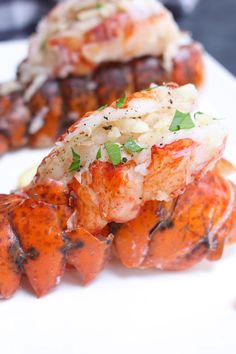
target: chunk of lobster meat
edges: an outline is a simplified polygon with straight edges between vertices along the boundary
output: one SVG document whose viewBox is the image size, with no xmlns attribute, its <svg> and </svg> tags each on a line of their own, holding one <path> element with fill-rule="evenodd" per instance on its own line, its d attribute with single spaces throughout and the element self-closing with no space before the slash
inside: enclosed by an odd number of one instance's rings
<svg viewBox="0 0 236 354">
<path fill-rule="evenodd" d="M 114 245 L 116 254 L 123 264 L 128 267 L 149 268 L 154 267 L 163 270 L 182 270 L 191 267 L 205 258 L 215 260 L 220 258 L 225 244 L 230 236 L 231 242 L 236 233 L 236 220 L 235 216 L 236 206 L 236 189 L 231 182 L 224 180 L 224 178 L 214 173 L 208 173 L 203 179 L 188 186 L 184 194 L 178 197 L 172 204 L 161 203 L 155 202 L 146 204 L 140 215 L 136 219 L 118 227 L 115 234 Z"/>
<path fill-rule="evenodd" d="M 110 222 L 123 222 L 127 220 L 136 217 L 140 209 L 140 206 L 142 202 L 142 181 L 143 177 L 136 173 L 133 169 L 132 162 L 118 166 L 114 166 L 107 162 L 103 162 L 97 161 L 92 164 L 90 168 L 91 176 L 86 173 L 82 176 L 81 184 L 75 177 L 70 185 L 72 187 L 76 197 L 76 209 L 77 225 L 81 225 L 92 233 L 96 233 L 104 227 Z"/>
<path fill-rule="evenodd" d="M 203 59 L 202 50 L 201 46 L 197 43 L 193 43 L 181 46 L 173 59 L 173 63 L 172 70 L 170 76 L 171 80 L 178 83 L 180 85 L 184 85 L 190 82 L 194 82 L 197 87 L 201 86 L 204 80 L 204 66 Z"/>
<path fill-rule="evenodd" d="M 17 239 L 8 220 L 7 213 L 2 211 L 0 213 L 0 298 L 7 298 L 11 297 L 20 285 L 21 275 L 21 265 L 24 258 L 23 253 L 21 252 L 19 244 Z"/>
<path fill-rule="evenodd" d="M 87 187 L 90 187 L 97 197 L 100 212 L 103 218 L 109 222 L 111 221 L 116 222 L 122 222 L 128 219 L 132 219 L 137 216 L 142 202 L 142 188 L 143 176 L 135 172 L 135 164 L 131 161 L 122 165 L 115 166 L 107 162 L 96 161 L 90 166 L 91 182 Z"/>
<path fill-rule="evenodd" d="M 147 174 L 144 180 L 144 201 L 153 200 L 168 200 L 181 194 L 185 189 L 188 182 L 188 178 L 192 178 L 191 173 L 187 172 L 191 164 L 191 160 L 193 156 L 193 152 L 196 148 L 196 143 L 190 139 L 182 139 L 166 146 L 162 148 L 155 146 L 152 147 L 152 153 L 151 162 L 147 169 Z"/>
<path fill-rule="evenodd" d="M 67 262 L 75 267 L 79 273 L 79 274 L 84 285 L 88 283 L 96 277 L 97 275 L 103 268 L 110 258 L 111 254 L 111 250 L 112 236 L 109 236 L 106 238 L 102 236 L 94 236 L 82 227 L 76 229 L 64 232 L 68 239 L 71 244 L 71 247 L 68 252 L 67 257 Z"/>
<path fill-rule="evenodd" d="M 72 229 L 80 226 L 92 233 L 95 233 L 101 230 L 106 226 L 107 222 L 101 215 L 97 198 L 95 194 L 92 190 L 88 185 L 89 182 L 82 184 L 74 177 L 70 183 L 69 187 L 72 193 L 71 194 L 74 199 L 74 203 L 75 211 L 70 219 L 70 223 L 69 228 Z M 83 175 L 84 181 L 86 181 L 86 177 L 87 176 Z"/>
<path fill-rule="evenodd" d="M 201 144 L 191 139 L 181 139 L 165 146 L 166 147 L 161 148 L 153 145 L 152 149 L 151 162 L 147 169 L 148 173 L 144 181 L 144 201 L 153 200 L 160 200 L 167 201 L 178 196 L 184 192 L 186 187 L 189 183 L 191 181 L 200 179 L 213 166 L 217 163 L 218 159 L 223 153 L 226 141 L 222 141 L 215 150 L 215 156 L 209 155 L 207 150 L 203 151 Z M 198 157 L 203 153 L 201 162 L 199 162 Z M 205 158 L 203 157 L 205 153 Z"/>
<path fill-rule="evenodd" d="M 64 241 L 61 234 L 61 229 L 55 208 L 47 204 L 30 199 L 27 199 L 21 204 L 15 207 L 10 216 L 10 221 L 22 247 L 26 255 L 26 260 L 24 264 L 24 269 L 31 285 L 38 297 L 40 297 L 47 293 L 50 289 L 59 283 L 64 272 L 65 264 L 65 257 L 63 253 L 64 245 Z"/>
<path fill-rule="evenodd" d="M 29 145 L 36 148 L 39 147 L 47 147 L 52 145 L 58 136 L 59 131 L 63 112 L 63 101 L 59 90 L 59 86 L 56 80 L 48 80 L 31 98 L 28 105 L 32 116 L 32 118 L 28 132 L 29 134 Z"/>
</svg>

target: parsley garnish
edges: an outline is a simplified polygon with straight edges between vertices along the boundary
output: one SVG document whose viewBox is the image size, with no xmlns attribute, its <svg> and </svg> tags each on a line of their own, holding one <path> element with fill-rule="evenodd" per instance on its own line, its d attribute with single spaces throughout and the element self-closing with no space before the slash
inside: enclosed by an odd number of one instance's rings
<svg viewBox="0 0 236 354">
<path fill-rule="evenodd" d="M 101 111 L 108 107 L 107 103 L 106 105 L 104 105 L 98 108 L 98 109 L 96 110 Z"/>
<path fill-rule="evenodd" d="M 131 137 L 125 142 L 124 146 L 125 150 L 126 150 L 131 153 L 134 152 L 140 152 L 144 149 L 142 148 L 136 143 L 132 137 Z"/>
<path fill-rule="evenodd" d="M 97 3 L 95 6 L 96 9 L 99 9 L 103 8 L 104 4 L 100 3 Z"/>
<path fill-rule="evenodd" d="M 80 169 L 80 155 L 76 153 L 73 149 L 72 147 L 71 151 L 72 149 L 72 155 L 73 159 L 71 164 L 69 168 L 69 170 L 70 172 L 77 171 Z"/>
<path fill-rule="evenodd" d="M 121 163 L 121 150 L 119 145 L 115 144 L 110 141 L 109 141 L 105 143 L 105 148 L 109 157 L 109 158 L 113 165 L 117 165 Z"/>
<path fill-rule="evenodd" d="M 98 160 L 102 157 L 101 148 L 102 147 L 100 147 L 97 152 L 96 156 L 96 160 Z"/>
<path fill-rule="evenodd" d="M 125 93 L 121 98 L 116 100 L 116 108 L 121 108 L 119 107 L 123 106 L 124 103 L 126 98 L 126 97 Z"/>
<path fill-rule="evenodd" d="M 169 128 L 169 130 L 173 132 L 183 129 L 191 129 L 191 128 L 195 127 L 195 125 L 189 113 L 184 113 L 177 110 L 176 109 L 175 115 L 171 124 Z"/>
</svg>

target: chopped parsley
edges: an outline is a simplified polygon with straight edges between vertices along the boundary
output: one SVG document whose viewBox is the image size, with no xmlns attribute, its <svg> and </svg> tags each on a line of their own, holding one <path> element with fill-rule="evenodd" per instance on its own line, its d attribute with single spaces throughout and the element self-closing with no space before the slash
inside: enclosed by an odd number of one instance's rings
<svg viewBox="0 0 236 354">
<path fill-rule="evenodd" d="M 102 156 L 101 147 L 100 147 L 97 152 L 96 156 L 96 160 L 99 160 Z"/>
<path fill-rule="evenodd" d="M 140 152 L 144 149 L 142 148 L 136 143 L 132 137 L 131 137 L 125 142 L 124 146 L 125 150 L 129 152 L 129 153 L 136 152 Z"/>
<path fill-rule="evenodd" d="M 108 107 L 107 103 L 106 105 L 104 105 L 98 108 L 98 109 L 96 110 L 101 111 Z"/>
<path fill-rule="evenodd" d="M 77 171 L 80 170 L 80 155 L 76 153 L 73 149 L 72 147 L 71 151 L 72 149 L 72 162 L 69 168 L 69 172 Z"/>
<path fill-rule="evenodd" d="M 109 157 L 109 158 L 113 165 L 117 165 L 121 163 L 121 150 L 119 145 L 115 144 L 110 141 L 109 141 L 105 143 L 105 148 Z"/>
<path fill-rule="evenodd" d="M 126 95 L 124 94 L 121 98 L 116 100 L 116 108 L 119 108 L 124 105 L 125 99 L 126 99 Z"/>
<path fill-rule="evenodd" d="M 97 3 L 95 6 L 96 9 L 100 9 L 104 7 L 104 4 L 100 3 Z"/>
<path fill-rule="evenodd" d="M 169 128 L 169 130 L 173 132 L 183 129 L 190 129 L 194 127 L 195 127 L 195 125 L 189 113 L 184 113 L 177 110 L 176 109 L 175 115 L 171 124 Z"/>
</svg>

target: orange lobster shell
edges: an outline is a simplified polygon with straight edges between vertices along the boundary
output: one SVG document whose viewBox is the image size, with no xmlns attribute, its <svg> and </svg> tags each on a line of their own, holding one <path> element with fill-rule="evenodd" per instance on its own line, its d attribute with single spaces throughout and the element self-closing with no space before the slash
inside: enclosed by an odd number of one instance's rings
<svg viewBox="0 0 236 354">
<path fill-rule="evenodd" d="M 204 178 L 189 185 L 183 194 L 169 202 L 148 201 L 136 218 L 124 224 L 112 224 L 94 235 L 81 226 L 73 229 L 68 228 L 68 219 L 73 218 L 74 207 L 72 194 L 64 194 L 60 186 L 54 183 L 48 184 L 43 194 L 41 187 L 22 190 L 20 194 L 0 195 L 0 222 L 1 226 L 0 235 L 0 295 L 4 298 L 9 298 L 19 286 L 22 273 L 25 273 L 31 285 L 37 296 L 42 296 L 59 283 L 64 273 L 66 263 L 71 265 L 77 269 L 84 285 L 92 280 L 110 259 L 112 249 L 123 265 L 129 268 L 148 268 L 152 267 L 164 270 L 182 270 L 191 267 L 203 259 L 216 260 L 221 257 L 225 244 L 236 242 L 236 187 L 216 172 L 209 172 Z"/>
</svg>

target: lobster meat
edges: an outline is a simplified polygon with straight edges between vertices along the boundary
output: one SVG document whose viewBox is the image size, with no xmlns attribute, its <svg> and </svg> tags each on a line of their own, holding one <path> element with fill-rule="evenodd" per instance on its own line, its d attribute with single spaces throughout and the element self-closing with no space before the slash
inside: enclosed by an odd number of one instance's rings
<svg viewBox="0 0 236 354">
<path fill-rule="evenodd" d="M 12 83 L 3 84 L 0 88 L 0 153 L 4 153 L 11 149 L 16 149 L 27 145 L 34 148 L 51 146 L 60 135 L 75 121 L 82 117 L 86 112 L 94 110 L 105 104 L 109 104 L 123 95 L 147 88 L 153 82 L 160 84 L 171 81 L 183 85 L 191 82 L 200 87 L 204 75 L 202 49 L 198 43 L 192 41 L 188 34 L 181 32 L 175 23 L 170 13 L 157 0 L 129 0 L 89 1 L 67 0 L 56 6 L 48 16 L 40 22 L 37 33 L 31 37 L 28 55 L 27 59 L 19 66 L 16 81 Z"/>
<path fill-rule="evenodd" d="M 220 159 L 224 149 L 227 134 L 221 122 L 203 113 L 192 114 L 196 107 L 197 93 L 192 85 L 180 87 L 171 84 L 161 87 L 156 87 L 124 97 L 104 108 L 87 114 L 70 128 L 58 141 L 54 149 L 42 162 L 32 182 L 11 195 L 0 195 L 0 296 L 8 299 L 19 287 L 22 274 L 26 275 L 37 296 L 42 296 L 61 281 L 67 263 L 76 268 L 84 285 L 92 280 L 102 269 L 113 254 L 128 268 L 155 268 L 165 270 L 181 270 L 189 268 L 203 259 L 216 260 L 220 258 L 225 245 L 236 241 L 236 187 L 221 175 L 234 170 L 230 164 Z"/>
<path fill-rule="evenodd" d="M 179 87 L 173 84 L 161 87 L 154 87 L 150 90 L 138 92 L 116 101 L 109 107 L 90 113 L 69 128 L 68 133 L 60 138 L 55 149 L 45 158 L 39 168 L 34 182 L 38 184 L 44 184 L 49 179 L 57 180 L 64 184 L 69 183 L 76 196 L 77 212 L 73 218 L 91 232 L 96 232 L 111 222 L 123 223 L 129 221 L 137 216 L 145 202 L 151 200 L 167 201 L 180 195 L 189 183 L 202 177 L 215 163 L 222 155 L 227 137 L 227 133 L 223 125 L 213 118 L 203 114 L 195 114 L 195 118 L 190 116 L 195 109 L 197 98 L 197 90 L 191 85 Z M 193 125 L 191 129 L 180 129 L 171 127 L 179 116 L 189 118 L 189 123 Z M 76 173 L 70 173 L 70 166 L 73 161 L 72 149 L 80 158 L 80 167 Z M 119 161 L 112 161 L 113 153 Z M 95 157 L 100 152 L 100 159 Z"/>
</svg>

